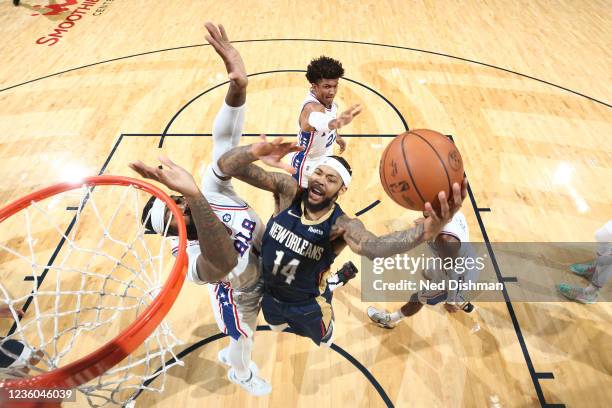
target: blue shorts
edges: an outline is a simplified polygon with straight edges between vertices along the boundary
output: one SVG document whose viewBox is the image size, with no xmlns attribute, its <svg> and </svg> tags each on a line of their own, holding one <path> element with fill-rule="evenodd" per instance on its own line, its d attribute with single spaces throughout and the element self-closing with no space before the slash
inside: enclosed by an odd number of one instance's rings
<svg viewBox="0 0 612 408">
<path fill-rule="evenodd" d="M 321 343 L 330 344 L 333 337 L 333 323 L 334 319 L 331 301 L 331 296 L 327 297 L 319 296 L 306 302 L 302 302 L 297 304 L 284 302 L 278 300 L 268 293 L 264 293 L 262 301 L 262 308 L 264 317 L 267 323 L 274 326 L 286 324 L 298 335 L 310 338 L 315 344 L 320 345 Z"/>
</svg>

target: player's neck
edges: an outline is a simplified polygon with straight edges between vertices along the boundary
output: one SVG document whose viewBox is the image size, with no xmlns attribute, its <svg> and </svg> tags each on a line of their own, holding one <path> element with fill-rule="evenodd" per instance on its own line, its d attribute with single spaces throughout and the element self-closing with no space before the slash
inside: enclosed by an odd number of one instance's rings
<svg viewBox="0 0 612 408">
<path fill-rule="evenodd" d="M 327 206 L 319 210 L 313 210 L 309 209 L 305 204 L 303 207 L 303 216 L 306 220 L 313 221 L 318 221 L 327 216 L 333 210 L 334 202 Z"/>
</svg>

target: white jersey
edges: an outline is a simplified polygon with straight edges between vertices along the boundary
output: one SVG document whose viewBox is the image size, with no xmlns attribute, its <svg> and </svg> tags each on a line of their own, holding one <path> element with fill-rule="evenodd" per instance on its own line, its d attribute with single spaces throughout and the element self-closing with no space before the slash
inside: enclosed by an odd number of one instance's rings
<svg viewBox="0 0 612 408">
<path fill-rule="evenodd" d="M 457 212 L 450 221 L 443 228 L 440 234 L 451 235 L 460 241 L 461 245 L 457 258 L 470 259 L 468 258 L 476 259 L 476 253 L 473 246 L 469 243 L 469 229 L 465 217 L 461 212 Z M 428 278 L 436 282 L 446 281 L 450 280 L 466 282 L 477 282 L 480 272 L 478 265 L 474 262 L 455 265 L 455 269 L 429 270 L 426 273 Z M 424 290 L 419 293 L 419 300 L 423 303 L 435 304 L 441 297 L 444 298 L 449 302 L 456 302 L 461 303 L 463 298 L 461 292 L 457 290 L 453 291 Z M 435 245 L 430 243 L 429 246 L 434 255 L 438 257 L 442 256 L 436 249 Z"/>
<path fill-rule="evenodd" d="M 336 139 L 336 129 L 325 132 L 315 130 L 310 132 L 301 130 L 298 117 L 298 132 L 297 136 L 299 145 L 304 147 L 304 155 L 306 159 L 316 158 L 333 155 L 333 146 Z M 333 101 L 330 109 L 325 108 L 325 113 L 332 120 L 336 118 L 338 105 Z M 312 93 L 309 93 L 301 105 L 300 115 L 306 105 L 310 103 L 320 103 Z"/>
<path fill-rule="evenodd" d="M 217 216 L 223 223 L 231 234 L 239 264 L 221 281 L 228 283 L 235 289 L 247 288 L 256 284 L 261 275 L 259 260 L 262 238 L 265 230 L 265 226 L 257 214 L 247 203 L 237 196 L 229 182 L 224 183 L 218 180 L 209 166 L 203 178 L 202 192 Z M 198 240 L 187 242 L 188 267 L 187 274 L 188 279 L 196 283 L 203 284 L 197 273 L 197 258 L 201 253 Z M 172 252 L 175 257 L 178 249 L 178 237 L 172 237 Z"/>
</svg>

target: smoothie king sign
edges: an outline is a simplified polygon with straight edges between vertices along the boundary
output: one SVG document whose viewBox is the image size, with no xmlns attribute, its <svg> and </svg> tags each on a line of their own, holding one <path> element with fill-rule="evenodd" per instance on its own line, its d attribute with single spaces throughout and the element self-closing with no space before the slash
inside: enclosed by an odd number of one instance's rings
<svg viewBox="0 0 612 408">
<path fill-rule="evenodd" d="M 41 45 L 52 46 L 60 42 L 79 22 L 82 19 L 89 14 L 96 16 L 101 15 L 113 0 L 61 0 L 59 1 L 50 1 L 49 4 L 39 5 L 34 5 L 32 9 L 37 12 L 31 16 L 43 16 L 55 21 L 60 21 L 51 32 L 37 39 L 36 43 Z"/>
</svg>

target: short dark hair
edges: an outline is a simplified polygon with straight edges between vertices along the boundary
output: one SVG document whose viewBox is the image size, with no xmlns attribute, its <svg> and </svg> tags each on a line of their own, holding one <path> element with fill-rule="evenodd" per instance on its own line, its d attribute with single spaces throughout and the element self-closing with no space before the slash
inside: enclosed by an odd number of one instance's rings
<svg viewBox="0 0 612 408">
<path fill-rule="evenodd" d="M 339 61 L 329 57 L 321 56 L 320 57 L 312 60 L 311 61 L 307 68 L 306 77 L 310 83 L 316 83 L 323 79 L 337 79 L 343 77 L 344 71 L 342 65 Z"/>
<path fill-rule="evenodd" d="M 351 176 L 352 176 L 352 171 L 351 167 L 347 161 L 343 157 L 334 155 L 328 156 L 332 158 L 333 158 L 342 164 Z"/>
</svg>

